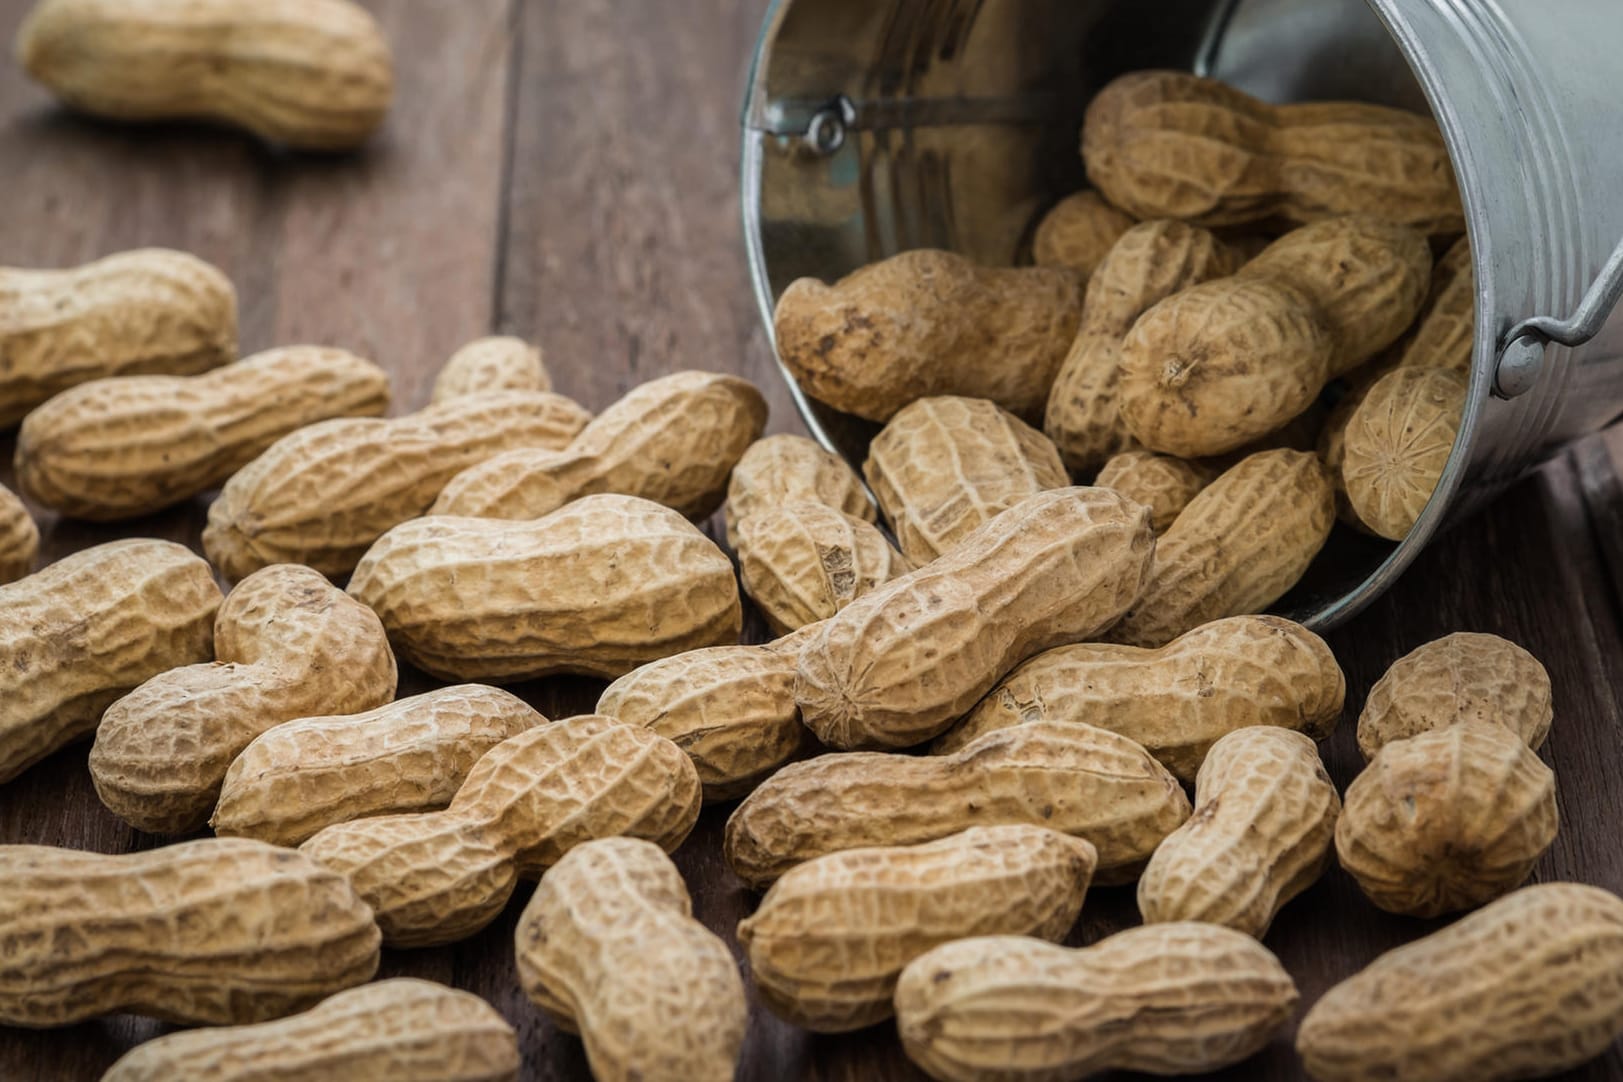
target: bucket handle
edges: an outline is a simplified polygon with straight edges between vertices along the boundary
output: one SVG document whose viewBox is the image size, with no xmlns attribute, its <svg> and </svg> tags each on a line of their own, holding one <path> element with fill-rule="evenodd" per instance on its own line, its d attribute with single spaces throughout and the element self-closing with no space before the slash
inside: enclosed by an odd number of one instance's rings
<svg viewBox="0 0 1623 1082">
<path fill-rule="evenodd" d="M 1564 320 L 1549 316 L 1533 316 L 1515 325 L 1506 333 L 1495 370 L 1492 391 L 1495 397 L 1508 400 L 1525 393 L 1533 387 L 1542 366 L 1545 347 L 1551 342 L 1570 347 L 1582 345 L 1599 333 L 1623 295 L 1623 242 L 1619 242 L 1571 315 Z"/>
</svg>

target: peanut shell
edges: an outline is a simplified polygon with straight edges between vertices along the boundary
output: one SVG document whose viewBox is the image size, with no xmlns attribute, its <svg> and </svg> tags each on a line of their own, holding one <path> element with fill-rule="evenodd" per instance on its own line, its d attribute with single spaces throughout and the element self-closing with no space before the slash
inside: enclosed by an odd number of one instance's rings
<svg viewBox="0 0 1623 1082">
<path fill-rule="evenodd" d="M 454 352 L 437 375 L 431 394 L 431 403 L 437 404 L 457 397 L 503 391 L 547 392 L 553 390 L 551 376 L 545 366 L 542 350 L 520 338 L 509 336 L 489 336 L 471 341 Z"/>
<path fill-rule="evenodd" d="M 1381 377 L 1369 389 L 1347 420 L 1342 447 L 1342 472 L 1349 504 L 1362 523 L 1375 533 L 1390 540 L 1403 540 L 1430 500 L 1452 450 L 1466 402 L 1467 386 L 1463 377 L 1444 369 L 1428 367 L 1401 367 Z"/>
<path fill-rule="evenodd" d="M 754 442 L 734 466 L 728 485 L 725 516 L 728 544 L 737 549 L 741 523 L 761 511 L 792 502 L 809 501 L 821 503 L 869 522 L 876 522 L 877 510 L 856 475 L 843 459 L 806 437 L 779 433 Z"/>
<path fill-rule="evenodd" d="M 1062 199 L 1045 214 L 1037 226 L 1033 239 L 1033 261 L 1040 266 L 1056 266 L 1070 269 L 1086 277 L 1091 275 L 1120 236 L 1135 225 L 1135 219 L 1111 206 L 1094 191 L 1080 191 Z"/>
<path fill-rule="evenodd" d="M 21 499 L 9 489 L 0 484 L 0 585 L 13 582 L 29 574 L 32 569 L 38 553 L 40 538 L 38 527 Z"/>
<path fill-rule="evenodd" d="M 1151 527 L 1157 533 L 1164 532 L 1188 504 L 1214 477 L 1202 464 L 1140 450 L 1114 454 L 1099 471 L 1095 485 L 1116 491 L 1126 498 L 1149 508 Z"/>
<path fill-rule="evenodd" d="M 743 587 L 775 633 L 784 634 L 831 616 L 880 585 L 915 569 L 872 523 L 819 503 L 799 502 L 763 510 L 745 522 L 737 550 Z"/>
</svg>

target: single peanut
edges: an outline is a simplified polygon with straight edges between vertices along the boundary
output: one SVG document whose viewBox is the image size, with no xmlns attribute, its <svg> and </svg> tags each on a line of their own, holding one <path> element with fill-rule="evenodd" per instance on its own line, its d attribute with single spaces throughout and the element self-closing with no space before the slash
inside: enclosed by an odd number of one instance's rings
<svg viewBox="0 0 1623 1082">
<path fill-rule="evenodd" d="M 859 597 L 915 568 L 872 523 L 819 503 L 799 502 L 763 510 L 744 522 L 737 549 L 743 588 L 776 633 L 783 634 L 834 615 Z"/>
<path fill-rule="evenodd" d="M 1040 220 L 1033 238 L 1033 260 L 1037 265 L 1068 268 L 1086 277 L 1091 275 L 1120 236 L 1135 225 L 1135 219 L 1111 206 L 1095 191 L 1080 191 L 1066 197 L 1053 206 Z"/>
<path fill-rule="evenodd" d="M 734 466 L 728 485 L 725 514 L 728 544 L 737 549 L 741 524 L 761 511 L 792 502 L 815 501 L 871 523 L 878 515 L 860 480 L 844 460 L 805 437 L 786 434 L 768 436 L 752 444 Z"/>
<path fill-rule="evenodd" d="M 0 1024 L 35 1027 L 61 1026 L 116 1012 L 133 1012 L 180 1023 L 220 1025 L 256 1022 L 303 1010 L 331 993 L 371 980 L 379 961 L 379 931 L 367 906 L 342 878 L 296 852 L 244 839 L 205 839 L 119 856 L 34 845 L 0 845 Z"/>
<path fill-rule="evenodd" d="M 1142 450 L 1114 454 L 1099 471 L 1095 484 L 1116 491 L 1125 497 L 1150 509 L 1152 531 L 1164 533 L 1192 499 L 1210 483 L 1214 475 L 1201 464 Z"/>
<path fill-rule="evenodd" d="M 435 404 L 466 395 L 508 391 L 547 392 L 553 389 L 550 374 L 545 366 L 541 349 L 517 337 L 492 335 L 469 342 L 454 353 L 440 370 L 432 389 L 431 402 Z"/>
<path fill-rule="evenodd" d="M 697 820 L 701 788 L 690 760 L 675 744 L 645 729 L 595 714 L 539 726 L 502 742 L 478 760 L 445 811 L 364 818 L 326 827 L 302 844 L 299 850 L 349 877 L 361 897 L 372 907 L 387 943 L 401 948 L 451 943 L 481 930 L 501 912 L 520 877 L 535 878 L 575 846 L 592 839 L 624 834 L 649 839 L 668 851 L 681 845 Z"/>
<path fill-rule="evenodd" d="M 1216 925 L 1181 921 L 1129 929 L 1077 951 L 1027 937 L 999 936 L 965 939 L 943 945 L 913 961 L 902 973 L 895 997 L 898 1030 L 907 1056 L 933 1078 L 950 1082 L 1056 1082 L 1118 1069 L 1163 1075 L 1199 1074 L 1240 1062 L 1262 1050 L 1291 1017 L 1299 997 L 1294 982 L 1275 956 L 1251 937 Z"/>
<path fill-rule="evenodd" d="M 794 868 L 772 886 L 753 915 L 738 924 L 738 940 L 748 953 L 752 977 L 769 1007 L 798 1026 L 827 1034 L 857 1029 L 891 1017 L 897 977 L 911 960 L 942 943 L 977 935 L 1028 935 L 1055 942 L 1065 938 L 1080 912 L 1098 854 L 1089 842 L 1034 825 L 980 826 L 921 845 L 865 848 L 830 854 Z"/>
<path fill-rule="evenodd" d="M 11 583 L 29 574 L 38 554 L 40 535 L 37 525 L 19 497 L 5 486 L 0 485 L 0 585 Z"/>
<path fill-rule="evenodd" d="M 476 762 L 494 746 L 548 720 L 521 700 L 505 691 L 482 685 L 458 685 L 395 701 L 364 713 L 308 717 L 272 726 L 253 740 L 229 766 L 209 825 L 218 835 L 251 837 L 274 844 L 296 846 L 330 824 L 378 815 L 437 810 L 448 805 Z"/>
<path fill-rule="evenodd" d="M 131 538 L 79 551 L 0 589 L 0 730 L 0 782 L 8 781 L 55 750 L 92 733 L 108 705 L 154 675 L 211 657 L 214 622 L 222 597 L 207 563 L 180 545 L 166 541 Z"/>
<path fill-rule="evenodd" d="M 632 838 L 605 838 L 577 846 L 543 877 L 514 934 L 519 979 L 527 996 L 567 1031 L 581 1034 L 593 1078 L 605 1082 L 730 1082 L 736 1074 L 749 1012 L 743 984 L 728 946 L 692 916 L 689 894 L 675 866 L 658 846 Z"/>
<path fill-rule="evenodd" d="M 389 403 L 388 377 L 379 367 L 343 350 L 308 345 L 268 351 L 198 376 L 127 376 L 98 380 L 64 391 L 28 415 L 20 430 L 16 451 L 16 474 L 25 494 L 67 516 L 109 522 L 155 512 L 221 484 L 285 434 L 312 423 L 337 417 L 382 415 Z"/>
<path fill-rule="evenodd" d="M 1351 412 L 1342 439 L 1342 471 L 1348 502 L 1360 521 L 1373 532 L 1392 541 L 1404 539 L 1430 500 L 1452 450 L 1466 402 L 1467 386 L 1464 378 L 1446 369 L 1427 367 L 1400 367 L 1377 380 Z"/>
<path fill-rule="evenodd" d="M 1295 1041 L 1309 1074 L 1320 1082 L 1498 1082 L 1554 1075 L 1604 1054 L 1623 1029 L 1623 901 L 1609 891 L 1574 883 L 1549 883 L 1521 889 L 1435 933 L 1381 955 L 1360 972 L 1330 989 L 1306 1015 Z"/>
</svg>

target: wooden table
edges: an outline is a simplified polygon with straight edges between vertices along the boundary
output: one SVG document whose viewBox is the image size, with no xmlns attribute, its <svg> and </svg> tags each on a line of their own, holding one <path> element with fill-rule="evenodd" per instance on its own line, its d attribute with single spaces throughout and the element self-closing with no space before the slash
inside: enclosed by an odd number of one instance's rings
<svg viewBox="0 0 1623 1082">
<path fill-rule="evenodd" d="M 393 374 L 396 413 L 424 405 L 435 368 L 462 341 L 497 330 L 541 341 L 560 390 L 598 410 L 644 379 L 687 366 L 734 371 L 756 379 L 772 401 L 772 431 L 801 430 L 772 362 L 747 284 L 736 207 L 737 104 L 764 0 L 669 4 L 620 0 L 371 0 L 401 60 L 398 98 L 382 138 L 356 157 L 310 158 L 275 153 L 234 134 L 183 126 L 126 129 L 74 118 L 58 110 L 6 59 L 0 62 L 0 264 L 50 268 L 149 243 L 188 249 L 224 268 L 239 289 L 243 352 L 303 341 L 344 346 L 377 360 Z M 1349 679 L 1348 715 L 1326 750 L 1332 774 L 1345 787 L 1360 766 L 1351 726 L 1368 687 L 1401 652 L 1452 630 L 1496 631 L 1529 647 L 1551 670 L 1558 714 L 1544 754 L 1558 774 L 1563 829 L 1536 877 L 1583 880 L 1623 891 L 1623 715 L 1615 691 L 1623 674 L 1618 585 L 1623 575 L 1623 507 L 1615 465 L 1623 455 L 1623 435 L 1585 440 L 1437 542 L 1394 591 L 1330 639 Z M 501 921 L 456 948 L 385 953 L 381 975 L 419 975 L 483 994 L 519 1029 L 527 1079 L 587 1079 L 580 1042 L 555 1031 L 517 990 L 511 932 L 528 890 L 522 888 Z M 1304 1004 L 1381 952 L 1435 926 L 1379 914 L 1337 869 L 1284 911 L 1267 940 L 1300 982 Z M 81 747 L 57 754 L 0 790 L 0 842 L 43 843 L 116 853 L 163 844 L 120 823 L 94 797 Z M 741 1079 L 914 1079 L 888 1026 L 834 1039 L 801 1032 L 755 1007 Z M 116 1017 L 58 1031 L 0 1030 L 0 1080 L 92 1080 L 124 1050 L 166 1028 L 144 1019 Z M 702 919 L 726 938 L 755 901 L 728 873 L 718 850 L 727 806 L 711 808 L 677 857 Z M 206 500 L 116 530 L 41 518 L 45 561 L 126 533 L 169 537 L 197 546 Z M 1137 921 L 1130 889 L 1091 894 L 1074 942 L 1089 942 Z M 553 718 L 590 710 L 601 685 L 581 679 L 522 685 L 520 692 Z M 1230 1079 L 1301 1078 L 1287 1033 L 1258 1058 L 1219 1076 Z M 1623 1056 L 1617 1048 L 1570 1079 L 1623 1078 Z M 29 0 L 0 0 L 0 38 L 10 42 Z M 433 686 L 420 674 L 404 672 L 401 695 Z"/>
</svg>

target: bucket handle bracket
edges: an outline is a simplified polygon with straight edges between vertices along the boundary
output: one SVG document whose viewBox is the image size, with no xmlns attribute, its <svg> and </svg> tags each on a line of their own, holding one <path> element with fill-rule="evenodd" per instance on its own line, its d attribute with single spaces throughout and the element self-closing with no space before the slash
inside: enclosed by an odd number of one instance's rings
<svg viewBox="0 0 1623 1082">
<path fill-rule="evenodd" d="M 1534 386 L 1542 366 L 1545 347 L 1551 342 L 1570 347 L 1582 345 L 1599 333 L 1623 295 L 1623 242 L 1619 242 L 1571 315 L 1564 319 L 1548 316 L 1534 316 L 1514 325 L 1505 335 L 1495 370 L 1492 391 L 1495 397 L 1508 400 L 1525 393 Z"/>
</svg>

